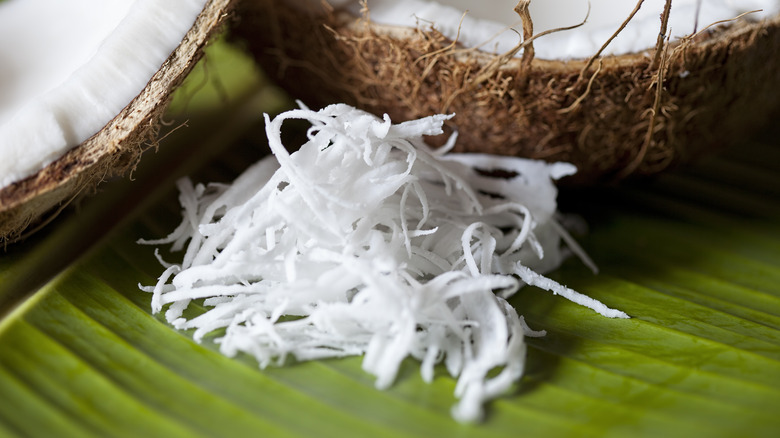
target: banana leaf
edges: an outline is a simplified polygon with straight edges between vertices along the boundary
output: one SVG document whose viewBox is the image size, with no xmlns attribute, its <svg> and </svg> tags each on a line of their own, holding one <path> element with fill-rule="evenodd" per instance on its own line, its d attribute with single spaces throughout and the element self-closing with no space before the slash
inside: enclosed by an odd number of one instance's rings
<svg viewBox="0 0 780 438">
<path fill-rule="evenodd" d="M 601 269 L 597 275 L 572 258 L 551 276 L 557 280 L 633 316 L 627 320 L 611 320 L 536 288 L 526 287 L 510 300 L 532 328 L 547 330 L 547 336 L 529 339 L 527 373 L 513 391 L 490 403 L 484 423 L 460 425 L 450 417 L 455 381 L 439 369 L 432 384 L 423 383 L 414 360 L 405 361 L 395 384 L 387 391 L 375 390 L 373 378 L 361 369 L 361 357 L 300 363 L 260 370 L 250 357 L 227 358 L 219 354 L 212 337 L 200 344 L 150 313 L 150 296 L 137 286 L 154 283 L 160 269 L 150 247 L 136 245 L 136 239 L 165 236 L 180 221 L 173 181 L 183 174 L 194 174 L 197 181 L 229 181 L 264 153 L 261 112 L 278 112 L 292 103 L 263 81 L 260 73 L 230 48 L 217 43 L 206 58 L 208 67 L 193 74 L 172 108 L 179 125 L 186 113 L 188 128 L 172 129 L 159 152 L 147 154 L 131 180 L 112 182 L 26 242 L 5 249 L 0 264 L 0 436 L 72 437 L 321 436 L 430 437 L 597 436 L 774 437 L 780 429 L 780 152 L 776 127 L 740 146 L 654 180 L 604 188 L 561 188 L 560 209 L 584 218 L 591 230 L 577 238 Z"/>
</svg>

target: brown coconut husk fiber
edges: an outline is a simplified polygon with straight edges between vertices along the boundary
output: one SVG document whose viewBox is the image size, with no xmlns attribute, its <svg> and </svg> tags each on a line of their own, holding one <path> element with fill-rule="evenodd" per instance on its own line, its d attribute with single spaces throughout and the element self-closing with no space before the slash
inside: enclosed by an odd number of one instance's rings
<svg viewBox="0 0 780 438">
<path fill-rule="evenodd" d="M 261 0 L 241 3 L 235 37 L 245 41 L 264 69 L 295 97 L 314 107 L 342 101 L 400 121 L 440 113 L 456 113 L 448 127 L 459 132 L 458 150 L 521 156 L 552 161 L 569 161 L 579 166 L 578 182 L 609 181 L 633 176 L 654 174 L 713 149 L 732 144 L 766 123 L 769 112 L 780 104 L 780 16 L 756 23 L 747 16 L 711 27 L 678 41 L 648 41 L 648 53 L 568 61 L 502 57 L 464 48 L 433 30 L 381 26 L 370 21 L 370 11 L 359 17 L 322 8 L 315 11 L 297 11 L 284 2 Z M 523 26 L 527 38 L 532 26 Z"/>
<path fill-rule="evenodd" d="M 172 96 L 172 91 L 179 85 L 201 57 L 203 48 L 213 35 L 220 30 L 232 7 L 232 0 L 210 0 L 181 43 L 165 62 L 139 95 L 100 131 L 37 173 L 23 180 L 0 189 L 0 245 L 19 240 L 44 225 L 70 202 L 81 194 L 94 191 L 99 183 L 112 176 L 125 174 L 134 168 L 143 151 L 156 145 L 161 117 Z"/>
</svg>

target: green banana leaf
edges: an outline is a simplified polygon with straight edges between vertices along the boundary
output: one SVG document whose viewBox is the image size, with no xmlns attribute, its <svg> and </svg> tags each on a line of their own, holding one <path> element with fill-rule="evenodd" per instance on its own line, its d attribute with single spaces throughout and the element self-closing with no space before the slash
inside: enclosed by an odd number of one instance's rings
<svg viewBox="0 0 780 438">
<path fill-rule="evenodd" d="M 226 358 L 218 353 L 212 338 L 199 345 L 150 312 L 150 295 L 139 290 L 138 284 L 153 284 L 160 268 L 150 247 L 136 245 L 136 239 L 164 236 L 180 221 L 173 181 L 185 173 L 200 181 L 229 181 L 264 153 L 261 112 L 278 112 L 292 103 L 263 81 L 250 62 L 222 43 L 211 48 L 205 68 L 195 73 L 177 97 L 171 114 L 187 114 L 189 128 L 173 129 L 159 152 L 147 154 L 131 180 L 112 182 L 26 242 L 7 248 L 0 262 L 0 436 L 73 437 L 317 436 L 428 437 L 600 436 L 775 437 L 780 429 L 780 152 L 776 131 L 652 181 L 608 188 L 561 189 L 561 210 L 584 217 L 591 230 L 577 238 L 601 268 L 597 276 L 572 258 L 553 274 L 554 279 L 632 315 L 632 320 L 611 320 L 536 288 L 525 287 L 511 301 L 533 329 L 546 329 L 546 337 L 531 338 L 526 375 L 513 391 L 490 403 L 484 423 L 463 425 L 450 418 L 455 381 L 440 369 L 431 385 L 423 382 L 413 359 L 405 362 L 394 386 L 385 391 L 375 390 L 373 378 L 361 369 L 361 358 L 307 362 L 260 370 L 250 357 Z"/>
</svg>

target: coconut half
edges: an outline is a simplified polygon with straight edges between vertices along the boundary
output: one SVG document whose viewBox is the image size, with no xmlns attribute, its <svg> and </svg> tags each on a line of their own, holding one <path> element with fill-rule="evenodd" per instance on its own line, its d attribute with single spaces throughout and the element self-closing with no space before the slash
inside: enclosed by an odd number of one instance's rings
<svg viewBox="0 0 780 438">
<path fill-rule="evenodd" d="M 96 0 L 8 0 L 0 3 L 0 169 L 0 243 L 16 240 L 80 193 L 91 190 L 107 176 L 124 173 L 135 164 L 142 151 L 155 142 L 161 115 L 174 90 L 202 55 L 201 49 L 224 22 L 231 7 L 231 0 L 119 0 L 108 2 Z"/>
<path fill-rule="evenodd" d="M 766 123 L 768 115 L 780 102 L 776 87 L 780 80 L 780 3 L 776 0 L 642 0 L 556 0 L 472 2 L 457 0 L 435 2 L 414 0 L 323 1 L 317 0 L 276 1 L 258 0 L 240 5 L 241 22 L 235 34 L 245 41 L 268 73 L 313 108 L 340 101 L 400 120 L 440 113 L 456 113 L 447 126 L 459 132 L 458 149 L 574 163 L 580 169 L 575 178 L 589 182 L 619 179 L 632 175 L 653 174 L 712 149 L 731 144 Z"/>
</svg>

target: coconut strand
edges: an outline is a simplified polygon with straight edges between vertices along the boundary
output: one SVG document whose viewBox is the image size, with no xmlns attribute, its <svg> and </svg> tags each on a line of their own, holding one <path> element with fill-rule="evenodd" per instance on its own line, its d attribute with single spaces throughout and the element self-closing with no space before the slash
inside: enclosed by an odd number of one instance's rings
<svg viewBox="0 0 780 438">
<path fill-rule="evenodd" d="M 423 379 L 430 382 L 439 363 L 457 380 L 452 416 L 460 421 L 479 421 L 485 402 L 507 393 L 522 376 L 526 352 L 524 337 L 545 334 L 530 329 L 507 300 L 524 284 L 536 285 L 610 317 L 627 317 L 542 275 L 558 266 L 569 251 L 564 242 L 573 241 L 557 222 L 555 179 L 574 173 L 572 165 L 479 154 L 456 154 L 430 148 L 422 137 L 440 134 L 451 115 L 437 115 L 398 124 L 340 103 L 315 112 L 304 107 L 266 120 L 267 138 L 273 154 L 250 167 L 232 185 L 194 184 L 185 178 L 178 183 L 183 221 L 168 237 L 139 243 L 169 244 L 185 253 L 180 263 L 161 262 L 165 268 L 156 285 L 142 288 L 152 293 L 152 312 L 165 312 L 166 320 L 178 329 L 192 329 L 196 342 L 216 330 L 225 330 L 215 341 L 226 356 L 244 353 L 255 357 L 261 367 L 284 364 L 290 358 L 300 361 L 364 354 L 363 369 L 375 376 L 377 389 L 392 386 L 404 358 L 418 358 Z M 294 118 L 310 122 L 308 141 L 292 154 L 281 142 L 282 124 Z M 196 316 L 186 311 L 194 301 L 206 309 Z M 592 265 L 576 243 L 571 250 Z"/>
<path fill-rule="evenodd" d="M 661 27 L 658 34 L 653 60 L 651 64 L 651 70 L 655 70 L 656 68 L 660 68 L 659 65 L 665 44 L 665 40 L 669 38 L 667 34 L 668 30 L 668 25 L 672 4 L 672 0 L 666 0 L 664 9 L 661 15 Z"/>
<path fill-rule="evenodd" d="M 514 10 L 520 17 L 522 21 L 523 35 L 523 40 L 529 40 L 533 35 L 533 20 L 531 16 L 529 8 L 530 6 L 530 0 L 520 0 L 514 8 Z M 533 60 L 535 52 L 532 40 L 523 50 L 522 60 L 522 64 L 526 69 L 530 67 L 530 65 Z"/>
</svg>

